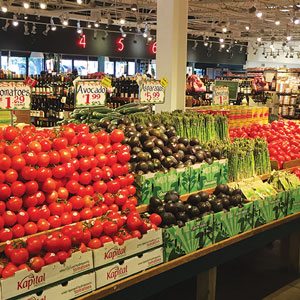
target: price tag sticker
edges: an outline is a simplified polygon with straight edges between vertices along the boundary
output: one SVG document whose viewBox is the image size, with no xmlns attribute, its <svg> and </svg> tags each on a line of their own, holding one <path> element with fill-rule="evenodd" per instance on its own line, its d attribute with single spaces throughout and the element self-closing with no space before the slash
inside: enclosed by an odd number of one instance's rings
<svg viewBox="0 0 300 300">
<path fill-rule="evenodd" d="M 142 81 L 140 84 L 140 103 L 143 104 L 160 104 L 164 103 L 165 99 L 165 88 L 164 88 L 159 80 L 152 80 L 150 81 Z"/>
<path fill-rule="evenodd" d="M 105 105 L 106 97 L 106 93 L 107 89 L 102 84 L 99 80 L 81 80 L 83 81 L 79 81 L 76 83 L 75 94 L 75 106 L 78 107 L 89 107 L 100 106 Z"/>
<path fill-rule="evenodd" d="M 21 81 L 1 81 L 0 84 L 0 109 L 5 110 L 30 110 L 31 98 L 31 88 L 23 82 Z"/>
<path fill-rule="evenodd" d="M 102 85 L 107 88 L 111 88 L 112 86 L 111 79 L 107 77 L 104 77 L 101 81 Z"/>
<path fill-rule="evenodd" d="M 160 80 L 161 85 L 165 88 L 168 86 L 168 81 L 165 77 Z"/>
</svg>

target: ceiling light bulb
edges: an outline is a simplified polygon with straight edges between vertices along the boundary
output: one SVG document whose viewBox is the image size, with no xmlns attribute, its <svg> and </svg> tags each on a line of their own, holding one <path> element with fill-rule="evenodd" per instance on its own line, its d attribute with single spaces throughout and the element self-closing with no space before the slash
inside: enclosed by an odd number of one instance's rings
<svg viewBox="0 0 300 300">
<path fill-rule="evenodd" d="M 287 41 L 291 41 L 292 37 L 290 36 L 288 36 L 286 37 Z"/>
<path fill-rule="evenodd" d="M 25 13 L 24 15 L 24 20 L 27 20 L 28 18 L 28 17 Z"/>
<path fill-rule="evenodd" d="M 10 23 L 9 24 L 9 19 L 8 21 L 7 19 L 5 24 L 2 28 L 2 30 L 6 32 L 8 27 L 9 27 Z"/>
<path fill-rule="evenodd" d="M 226 33 L 227 31 L 227 27 L 223 27 L 222 30 L 223 33 Z"/>
<path fill-rule="evenodd" d="M 221 38 L 219 39 L 220 43 L 223 43 L 225 41 L 223 40 L 225 39 Z"/>
<path fill-rule="evenodd" d="M 28 2 L 24 2 L 23 5 L 23 6 L 25 9 L 29 9 L 30 8 L 30 4 Z"/>
<path fill-rule="evenodd" d="M 77 4 L 82 4 L 84 2 L 81 0 L 77 0 Z"/>
<path fill-rule="evenodd" d="M 225 44 L 221 44 L 220 46 L 221 48 L 225 48 Z"/>
<path fill-rule="evenodd" d="M 294 17 L 293 22 L 295 25 L 299 25 L 300 23 L 300 19 L 296 18 L 295 19 Z"/>
<path fill-rule="evenodd" d="M 204 42 L 204 46 L 207 47 L 208 46 L 208 42 Z"/>
<path fill-rule="evenodd" d="M 257 39 L 257 42 L 261 42 L 262 40 L 261 36 L 260 38 L 259 36 Z"/>
<path fill-rule="evenodd" d="M 137 11 L 138 9 L 137 4 L 132 4 L 131 7 L 132 12 L 133 11 Z"/>
<path fill-rule="evenodd" d="M 5 13 L 9 10 L 8 9 L 6 5 L 2 5 L 1 7 L 1 11 L 4 13 Z"/>
<path fill-rule="evenodd" d="M 263 13 L 259 11 L 256 13 L 256 15 L 259 19 L 260 18 L 262 17 Z"/>
<path fill-rule="evenodd" d="M 280 25 L 280 21 L 278 20 L 276 20 L 275 23 L 276 26 L 279 26 Z"/>
<path fill-rule="evenodd" d="M 30 34 L 29 31 L 28 23 L 26 22 L 24 25 L 24 35 L 29 35 Z"/>
<path fill-rule="evenodd" d="M 43 35 L 46 36 L 47 36 L 48 33 L 50 29 L 49 25 L 46 25 L 46 28 L 44 32 L 43 30 Z"/>
<path fill-rule="evenodd" d="M 127 22 L 126 21 L 125 18 L 121 18 L 120 20 L 120 24 L 123 25 Z"/>
<path fill-rule="evenodd" d="M 95 22 L 94 25 L 97 29 L 99 27 L 99 23 L 97 22 Z"/>
<path fill-rule="evenodd" d="M 248 26 L 245 26 L 246 31 L 249 31 L 250 30 L 250 26 L 246 25 Z"/>
<path fill-rule="evenodd" d="M 82 27 L 81 29 L 80 21 L 78 21 L 77 24 L 77 32 L 78 34 L 82 34 L 83 32 Z"/>
<path fill-rule="evenodd" d="M 87 27 L 90 28 L 91 28 L 91 25 L 89 21 Z"/>
<path fill-rule="evenodd" d="M 47 4 L 45 2 L 41 2 L 40 5 L 41 10 L 42 9 L 46 9 L 47 8 Z"/>
<path fill-rule="evenodd" d="M 128 35 L 126 33 L 122 33 L 122 37 L 124 38 Z"/>
<path fill-rule="evenodd" d="M 143 34 L 144 39 L 145 37 L 146 39 L 148 35 L 145 31 Z"/>
<path fill-rule="evenodd" d="M 148 41 L 152 41 L 153 37 L 152 39 L 152 36 L 149 36 L 148 39 Z"/>
<path fill-rule="evenodd" d="M 14 13 L 13 18 L 13 23 L 12 21 L 13 26 L 17 27 L 19 24 L 18 20 L 16 15 Z"/>
</svg>

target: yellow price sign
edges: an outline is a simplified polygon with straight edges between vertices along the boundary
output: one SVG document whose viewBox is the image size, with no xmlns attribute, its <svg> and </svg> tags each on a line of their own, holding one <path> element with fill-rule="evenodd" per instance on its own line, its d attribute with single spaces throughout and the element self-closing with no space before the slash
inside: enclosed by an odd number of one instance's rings
<svg viewBox="0 0 300 300">
<path fill-rule="evenodd" d="M 111 81 L 111 79 L 107 77 L 104 77 L 101 81 L 102 85 L 107 88 L 110 88 L 112 86 Z"/>
<path fill-rule="evenodd" d="M 168 80 L 166 78 L 162 78 L 160 81 L 161 85 L 165 88 L 166 88 L 168 84 Z"/>
</svg>

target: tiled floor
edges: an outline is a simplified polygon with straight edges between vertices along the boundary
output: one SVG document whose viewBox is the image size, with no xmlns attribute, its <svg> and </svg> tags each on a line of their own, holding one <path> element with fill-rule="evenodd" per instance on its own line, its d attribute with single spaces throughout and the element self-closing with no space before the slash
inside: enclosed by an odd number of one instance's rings
<svg viewBox="0 0 300 300">
<path fill-rule="evenodd" d="M 264 298 L 263 300 L 299 300 L 300 298 L 300 279 L 298 279 L 280 289 L 279 290 Z"/>
</svg>

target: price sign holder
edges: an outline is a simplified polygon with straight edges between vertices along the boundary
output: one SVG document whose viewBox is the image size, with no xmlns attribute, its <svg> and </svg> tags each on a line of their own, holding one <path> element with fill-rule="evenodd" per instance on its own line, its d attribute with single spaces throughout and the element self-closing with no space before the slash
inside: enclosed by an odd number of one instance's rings
<svg viewBox="0 0 300 300">
<path fill-rule="evenodd" d="M 214 87 L 213 96 L 213 104 L 216 105 L 228 105 L 229 103 L 229 88 L 225 86 L 216 86 Z"/>
<path fill-rule="evenodd" d="M 31 110 L 31 87 L 23 82 L 22 80 L 0 80 L 0 111 L 10 111 L 10 124 L 13 125 L 14 121 L 14 111 L 21 110 Z"/>
<path fill-rule="evenodd" d="M 88 79 L 86 80 L 79 80 L 75 82 L 75 91 L 74 95 L 75 99 L 75 107 L 78 108 L 82 107 L 83 108 L 90 108 L 105 105 L 106 101 L 106 96 L 107 88 L 103 86 L 103 85 L 100 80 L 96 80 Z"/>
<path fill-rule="evenodd" d="M 139 93 L 140 103 L 143 104 L 147 104 L 151 105 L 156 104 L 163 104 L 165 101 L 165 86 L 163 86 L 160 80 L 144 80 L 139 83 Z"/>
</svg>

